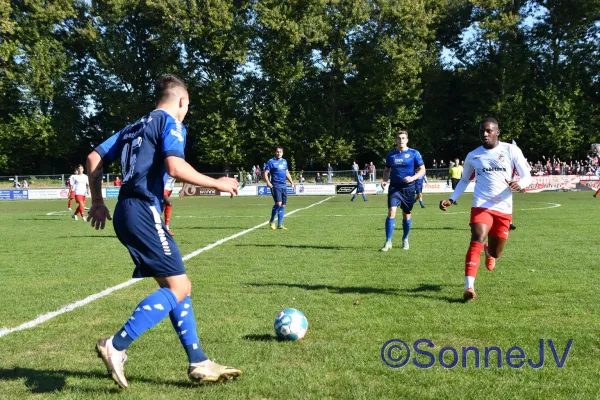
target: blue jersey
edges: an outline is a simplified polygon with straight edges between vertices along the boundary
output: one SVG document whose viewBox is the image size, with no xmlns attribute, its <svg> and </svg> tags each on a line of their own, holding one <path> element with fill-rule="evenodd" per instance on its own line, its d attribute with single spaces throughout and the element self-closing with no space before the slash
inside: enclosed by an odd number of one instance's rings
<svg viewBox="0 0 600 400">
<path fill-rule="evenodd" d="M 120 157 L 123 177 L 118 200 L 129 198 L 137 198 L 148 201 L 161 207 L 165 183 L 168 178 L 164 161 L 166 157 L 173 156 L 184 158 L 184 151 L 186 140 L 186 130 L 182 123 L 163 110 L 155 110 L 133 124 L 127 126 L 109 138 L 95 149 L 106 163 L 110 163 Z"/>
<path fill-rule="evenodd" d="M 357 178 L 357 186 L 359 186 L 359 187 L 363 185 L 364 179 L 362 175 L 358 175 Z"/>
<path fill-rule="evenodd" d="M 386 155 L 386 168 L 390 168 L 390 179 L 391 185 L 399 188 L 408 187 L 414 187 L 415 183 L 413 182 L 407 183 L 403 182 L 405 178 L 414 175 L 416 170 L 424 164 L 420 153 L 416 150 L 409 148 L 403 151 L 396 149 Z"/>
<path fill-rule="evenodd" d="M 267 163 L 264 170 L 269 172 L 271 176 L 270 180 L 274 187 L 279 187 L 286 186 L 286 171 L 288 170 L 287 161 L 282 158 L 278 160 L 275 158 L 271 158 Z"/>
</svg>

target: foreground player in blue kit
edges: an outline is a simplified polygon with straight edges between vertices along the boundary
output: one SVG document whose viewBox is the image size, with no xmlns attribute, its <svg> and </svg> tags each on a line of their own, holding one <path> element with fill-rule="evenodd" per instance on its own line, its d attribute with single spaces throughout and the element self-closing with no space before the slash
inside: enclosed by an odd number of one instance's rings
<svg viewBox="0 0 600 400">
<path fill-rule="evenodd" d="M 416 150 L 408 148 L 408 132 L 401 130 L 396 134 L 397 149 L 387 154 L 382 186 L 384 190 L 389 178 L 390 184 L 388 192 L 388 216 L 385 223 L 386 241 L 381 251 L 386 252 L 392 248 L 392 238 L 395 225 L 395 218 L 397 206 L 401 207 L 403 215 L 403 250 L 409 250 L 409 243 L 408 239 L 412 222 L 411 213 L 415 200 L 415 181 L 424 176 L 426 172 L 424 164 L 420 153 Z"/>
<path fill-rule="evenodd" d="M 283 226 L 284 210 L 287 203 L 287 195 L 286 178 L 291 184 L 292 191 L 295 188 L 294 183 L 289 173 L 287 161 L 283 158 L 283 147 L 277 146 L 275 149 L 275 157 L 269 160 L 266 165 L 263 174 L 264 179 L 271 191 L 275 203 L 272 209 L 272 213 L 269 223 L 271 229 L 277 229 L 284 230 L 288 229 Z M 275 224 L 275 215 L 278 219 L 277 227 Z"/>
<path fill-rule="evenodd" d="M 133 341 L 168 316 L 188 356 L 189 363 L 188 376 L 192 381 L 225 381 L 239 376 L 243 371 L 213 363 L 203 352 L 197 335 L 196 324 L 191 299 L 191 283 L 187 276 L 179 249 L 162 220 L 161 215 L 165 177 L 167 173 L 175 179 L 199 186 L 210 187 L 235 196 L 238 192 L 238 182 L 231 178 L 214 179 L 199 173 L 184 160 L 184 150 L 186 139 L 186 130 L 182 122 L 188 110 L 189 97 L 185 84 L 173 75 L 164 75 L 156 81 L 155 90 L 157 104 L 156 109 L 133 124 L 127 126 L 100 145 L 87 158 L 91 181 L 92 206 L 88 214 L 93 228 L 104 229 L 105 221 L 111 218 L 108 208 L 104 204 L 101 191 L 103 165 L 120 158 L 123 176 L 119 197 L 114 213 L 114 227 L 117 237 L 128 250 L 135 264 L 134 278 L 153 277 L 161 288 L 140 302 L 131 316 L 121 329 L 112 336 L 100 340 L 96 346 L 97 355 L 102 358 L 112 379 L 122 388 L 129 387 L 123 368 L 127 358 L 125 351 Z"/>
</svg>

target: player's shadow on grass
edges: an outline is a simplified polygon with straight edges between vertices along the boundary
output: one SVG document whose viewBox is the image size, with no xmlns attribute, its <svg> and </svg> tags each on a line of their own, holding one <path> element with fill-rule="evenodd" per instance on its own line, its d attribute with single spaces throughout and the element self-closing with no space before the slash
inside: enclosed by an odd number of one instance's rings
<svg viewBox="0 0 600 400">
<path fill-rule="evenodd" d="M 121 391 L 112 381 L 106 372 L 102 373 L 64 370 L 47 370 L 15 367 L 11 369 L 0 369 L 0 386 L 5 381 L 16 380 L 24 380 L 24 385 L 33 394 L 59 392 L 63 390 L 75 392 L 106 393 L 106 392 L 117 393 Z M 198 387 L 198 385 L 182 379 L 182 381 L 154 379 L 132 375 L 127 377 L 130 382 L 139 382 L 154 385 L 162 385 L 174 386 L 184 388 L 193 388 Z M 95 384 L 101 382 L 102 387 L 82 387 L 78 385 L 66 383 L 68 378 L 86 379 Z"/>
<path fill-rule="evenodd" d="M 394 295 L 398 295 L 398 290 L 390 288 L 357 287 L 342 287 L 327 285 L 312 285 L 300 284 L 278 283 L 263 284 L 261 283 L 247 283 L 246 285 L 257 287 L 269 287 L 280 286 L 294 288 L 299 288 L 307 290 L 326 290 L 341 294 L 351 293 L 360 294 L 371 294 Z"/>
<path fill-rule="evenodd" d="M 449 285 L 431 284 L 423 283 L 416 287 L 403 289 L 385 288 L 361 287 L 341 287 L 329 285 L 310 285 L 304 284 L 274 283 L 266 284 L 260 283 L 246 283 L 245 285 L 257 287 L 271 287 L 278 286 L 294 288 L 299 288 L 307 290 L 325 290 L 341 294 L 351 293 L 356 294 L 377 294 L 393 296 L 400 296 L 416 298 L 423 298 L 432 300 L 443 301 L 450 303 L 456 303 L 463 302 L 462 297 L 458 297 L 440 296 L 428 294 L 434 292 L 441 292 L 443 287 Z"/>
<path fill-rule="evenodd" d="M 196 226 L 192 227 L 178 227 L 175 229 L 180 230 L 230 230 L 228 229 L 237 230 L 245 230 L 249 228 L 248 226 Z"/>
<path fill-rule="evenodd" d="M 461 303 L 465 301 L 461 298 L 457 297 L 441 296 L 437 296 L 425 293 L 432 292 L 439 292 L 442 290 L 442 286 L 448 286 L 450 285 L 428 284 L 420 284 L 418 287 L 410 289 L 402 289 L 403 295 L 407 297 L 416 297 L 433 300 L 445 301 L 449 303 Z"/>
<path fill-rule="evenodd" d="M 254 341 L 266 342 L 269 341 L 283 341 L 274 335 L 268 334 L 250 334 L 243 336 L 243 340 Z"/>
<path fill-rule="evenodd" d="M 418 227 L 411 227 L 411 230 L 467 230 L 471 231 L 470 227 L 464 228 L 450 227 L 448 226 L 435 228 L 433 227 L 422 227 L 416 226 Z"/>
<path fill-rule="evenodd" d="M 104 235 L 74 235 L 70 236 L 58 236 L 55 238 L 65 239 L 84 238 L 100 238 L 117 239 L 117 237 L 116 236 Z"/>
<path fill-rule="evenodd" d="M 456 230 L 467 231 L 465 230 L 471 231 L 470 227 L 465 228 L 449 227 L 448 226 L 444 227 L 420 227 L 416 226 L 418 227 L 411 227 L 411 230 L 430 230 L 434 231 L 449 230 Z M 398 227 L 398 224 L 395 228 L 396 231 L 402 231 L 403 227 L 402 229 L 401 223 Z M 386 229 L 384 228 L 376 228 L 376 230 L 380 231 L 384 231 Z"/>
<path fill-rule="evenodd" d="M 17 219 L 20 221 L 54 221 L 63 220 L 66 218 L 63 216 L 47 216 L 49 217 L 41 218 L 23 218 Z"/>
<path fill-rule="evenodd" d="M 356 249 L 359 247 L 347 246 L 333 246 L 311 245 L 306 245 L 298 244 L 300 245 L 288 244 L 236 244 L 236 246 L 245 247 L 280 247 L 294 249 L 309 249 L 332 250 Z"/>
</svg>

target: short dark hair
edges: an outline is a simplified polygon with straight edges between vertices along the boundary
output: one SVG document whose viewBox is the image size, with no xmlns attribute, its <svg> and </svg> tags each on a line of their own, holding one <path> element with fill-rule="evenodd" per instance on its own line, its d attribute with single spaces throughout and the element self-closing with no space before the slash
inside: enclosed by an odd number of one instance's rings
<svg viewBox="0 0 600 400">
<path fill-rule="evenodd" d="M 181 88 L 187 91 L 187 87 L 183 81 L 176 76 L 172 74 L 164 74 L 157 79 L 155 83 L 155 98 L 157 104 L 164 100 L 168 99 L 173 93 L 174 89 Z"/>
<path fill-rule="evenodd" d="M 77 170 L 79 167 L 83 167 L 83 165 L 82 164 L 78 164 L 76 167 Z"/>
<path fill-rule="evenodd" d="M 399 128 L 398 130 L 397 128 L 396 138 L 399 138 L 397 137 L 403 134 L 405 134 L 407 137 L 408 139 L 408 132 Z"/>
<path fill-rule="evenodd" d="M 491 117 L 486 117 L 481 121 L 480 126 L 486 123 L 492 123 L 499 127 L 497 120 Z"/>
<path fill-rule="evenodd" d="M 284 148 L 280 145 L 276 145 L 274 148 L 274 150 L 281 149 L 283 152 Z"/>
</svg>

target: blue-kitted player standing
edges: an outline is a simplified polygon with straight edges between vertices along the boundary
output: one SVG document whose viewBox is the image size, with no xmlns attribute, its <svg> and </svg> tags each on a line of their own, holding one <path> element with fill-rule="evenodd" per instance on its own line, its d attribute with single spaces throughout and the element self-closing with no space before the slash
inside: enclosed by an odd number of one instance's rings
<svg viewBox="0 0 600 400">
<path fill-rule="evenodd" d="M 364 172 L 362 171 L 361 170 L 357 176 L 357 186 L 356 191 L 352 196 L 351 201 L 354 201 L 358 193 L 362 194 L 362 197 L 364 201 L 368 201 L 364 192 L 365 191 L 364 184 Z"/>
<path fill-rule="evenodd" d="M 389 178 L 390 184 L 388 192 L 388 216 L 385 223 L 386 241 L 381 251 L 386 252 L 392 248 L 392 238 L 395 224 L 396 207 L 400 206 L 403 213 L 403 249 L 408 251 L 409 247 L 408 239 L 412 222 L 411 213 L 415 200 L 415 181 L 423 176 L 426 172 L 424 164 L 420 153 L 416 150 L 408 148 L 408 133 L 400 129 L 396 135 L 397 149 L 387 154 L 382 186 L 384 190 Z"/>
<path fill-rule="evenodd" d="M 184 149 L 186 141 L 186 130 L 182 122 L 188 110 L 189 96 L 185 84 L 174 75 L 163 75 L 155 83 L 156 109 L 134 123 L 125 127 L 96 148 L 88 157 L 87 163 L 91 181 L 92 206 L 88 214 L 93 228 L 104 229 L 106 219 L 112 219 L 108 209 L 104 204 L 101 192 L 103 165 L 119 159 L 122 168 L 123 180 L 114 214 L 114 227 L 117 237 L 128 250 L 135 264 L 134 278 L 153 277 L 161 288 L 140 302 L 127 322 L 112 336 L 100 340 L 96 346 L 97 353 L 103 360 L 112 379 L 122 388 L 129 387 L 123 367 L 127 358 L 125 351 L 138 337 L 168 316 L 187 354 L 189 362 L 188 377 L 194 381 L 224 381 L 239 376 L 242 372 L 237 369 L 220 365 L 208 359 L 200 346 L 191 299 L 191 283 L 187 276 L 179 249 L 168 229 L 161 219 L 161 214 L 166 173 L 178 180 L 201 186 L 214 188 L 235 196 L 238 192 L 237 181 L 230 178 L 213 179 L 198 172 L 184 160 Z"/>
<path fill-rule="evenodd" d="M 292 190 L 294 190 L 294 183 L 289 173 L 287 161 L 283 158 L 283 147 L 277 146 L 275 149 L 275 157 L 271 159 L 266 163 L 263 174 L 264 179 L 271 191 L 275 203 L 273 207 L 269 224 L 272 229 L 287 230 L 283 225 L 284 212 L 287 201 L 287 193 L 286 178 L 291 184 Z M 275 215 L 278 219 L 277 227 L 275 224 Z"/>
</svg>

